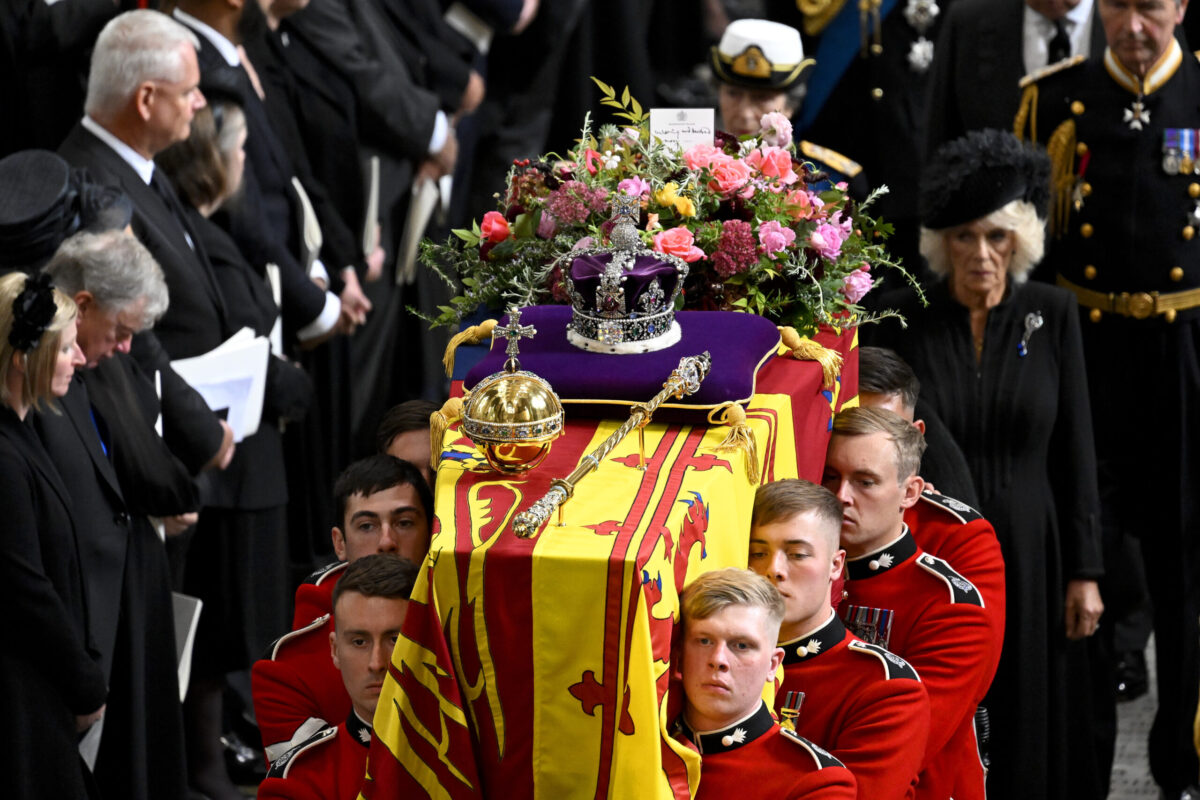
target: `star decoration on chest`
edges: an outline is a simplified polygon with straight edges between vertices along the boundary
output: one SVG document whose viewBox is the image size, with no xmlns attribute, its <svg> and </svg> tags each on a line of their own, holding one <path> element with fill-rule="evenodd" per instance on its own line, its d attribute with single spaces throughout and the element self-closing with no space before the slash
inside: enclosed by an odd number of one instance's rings
<svg viewBox="0 0 1200 800">
<path fill-rule="evenodd" d="M 877 559 L 872 560 L 867 564 L 872 571 L 877 571 L 880 569 L 886 569 L 891 567 L 894 561 L 894 556 L 890 553 L 884 553 Z"/>
<path fill-rule="evenodd" d="M 746 729 L 739 727 L 734 730 L 734 732 L 723 737 L 721 741 L 722 745 L 726 747 L 730 747 L 734 744 L 741 744 L 745 742 L 747 734 Z"/>
<path fill-rule="evenodd" d="M 1142 98 L 1139 96 L 1132 104 L 1130 108 L 1124 109 L 1123 116 L 1123 121 L 1129 125 L 1130 129 L 1135 130 L 1142 130 L 1144 126 L 1149 124 L 1150 120 L 1150 111 L 1143 106 Z"/>
</svg>

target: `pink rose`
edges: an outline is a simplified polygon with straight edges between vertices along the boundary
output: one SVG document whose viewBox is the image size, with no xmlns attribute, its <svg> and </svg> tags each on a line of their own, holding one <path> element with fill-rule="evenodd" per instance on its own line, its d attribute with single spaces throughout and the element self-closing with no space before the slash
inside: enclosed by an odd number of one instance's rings
<svg viewBox="0 0 1200 800">
<path fill-rule="evenodd" d="M 811 219 L 818 215 L 823 207 L 824 203 L 817 195 L 805 189 L 801 188 L 789 191 L 786 196 L 787 210 L 788 215 L 794 220 Z"/>
<path fill-rule="evenodd" d="M 747 155 L 745 160 L 751 166 L 758 170 L 764 177 L 776 179 L 778 183 L 785 185 L 792 185 L 798 178 L 792 167 L 791 154 L 781 148 L 768 146 L 761 149 L 756 149 Z"/>
<path fill-rule="evenodd" d="M 689 169 L 696 171 L 703 169 L 710 166 L 716 156 L 723 155 L 722 151 L 712 145 L 706 144 L 697 144 L 685 151 L 684 155 L 684 159 Z"/>
<path fill-rule="evenodd" d="M 745 161 L 723 154 L 717 154 L 709 166 L 712 177 L 709 186 L 724 196 L 729 197 L 745 186 L 750 179 L 752 172 L 750 167 Z"/>
<path fill-rule="evenodd" d="M 585 236 L 581 238 L 572 246 L 572 250 L 587 249 L 593 248 L 595 245 L 593 237 L 589 236 Z"/>
<path fill-rule="evenodd" d="M 760 120 L 761 136 L 765 144 L 777 147 L 785 147 L 791 143 L 793 129 L 790 121 L 787 116 L 777 111 L 766 113 Z"/>
<path fill-rule="evenodd" d="M 651 190 L 650 184 L 646 181 L 639 177 L 635 176 L 623 180 L 618 183 L 618 190 L 626 194 L 631 197 L 640 197 L 648 195 Z"/>
<path fill-rule="evenodd" d="M 685 227 L 676 227 L 654 235 L 653 239 L 655 251 L 664 253 L 682 258 L 686 262 L 691 263 L 705 257 L 704 251 L 694 245 L 694 236 L 690 230 Z"/>
<path fill-rule="evenodd" d="M 503 215 L 495 211 L 489 211 L 484 216 L 480 228 L 482 237 L 493 244 L 501 242 L 508 238 L 510 234 L 510 229 L 507 221 Z"/>
<path fill-rule="evenodd" d="M 810 236 L 809 243 L 821 256 L 831 261 L 836 260 L 840 254 L 842 244 L 848 238 L 850 231 L 850 220 L 841 220 L 840 212 L 829 221 L 819 224 Z"/>
<path fill-rule="evenodd" d="M 778 221 L 770 220 L 760 225 L 758 234 L 763 253 L 776 260 L 776 254 L 784 250 L 795 241 L 796 232 L 789 228 L 782 227 Z"/>
<path fill-rule="evenodd" d="M 869 267 L 865 265 L 846 276 L 841 291 L 850 303 L 857 303 L 873 288 L 873 280 L 870 275 Z"/>
</svg>

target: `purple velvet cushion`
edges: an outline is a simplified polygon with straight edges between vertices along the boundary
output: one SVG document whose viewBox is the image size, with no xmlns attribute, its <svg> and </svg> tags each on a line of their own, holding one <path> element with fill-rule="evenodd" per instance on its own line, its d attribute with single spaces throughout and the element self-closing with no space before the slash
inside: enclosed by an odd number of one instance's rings
<svg viewBox="0 0 1200 800">
<path fill-rule="evenodd" d="M 624 272 L 625 309 L 637 309 L 640 296 L 652 281 L 661 282 L 665 298 L 673 297 L 678 278 L 676 266 L 661 260 L 655 256 L 647 254 L 637 256 L 631 269 Z M 577 291 L 583 299 L 587 311 L 595 310 L 596 296 L 605 268 L 612 259 L 611 252 L 595 255 L 582 255 L 572 261 L 570 275 Z"/>
<path fill-rule="evenodd" d="M 519 357 L 521 367 L 546 378 L 572 413 L 606 416 L 625 416 L 608 404 L 645 403 L 662 389 L 662 384 L 681 358 L 709 351 L 713 368 L 697 393 L 662 406 L 703 411 L 730 401 L 745 402 L 754 394 L 756 372 L 774 352 L 781 338 L 775 325 L 764 318 L 750 314 L 714 311 L 679 311 L 675 316 L 682 329 L 682 340 L 670 348 L 645 354 L 615 355 L 582 351 L 568 343 L 565 332 L 572 315 L 569 306 L 538 306 L 522 308 L 521 323 L 535 326 L 537 334 L 532 340 L 522 338 Z M 489 375 L 504 368 L 506 340 L 496 338 L 487 356 L 467 373 L 463 386 L 470 388 Z M 679 414 L 669 413 L 658 418 L 680 418 Z M 502 326 L 508 322 L 507 314 L 501 318 Z"/>
</svg>

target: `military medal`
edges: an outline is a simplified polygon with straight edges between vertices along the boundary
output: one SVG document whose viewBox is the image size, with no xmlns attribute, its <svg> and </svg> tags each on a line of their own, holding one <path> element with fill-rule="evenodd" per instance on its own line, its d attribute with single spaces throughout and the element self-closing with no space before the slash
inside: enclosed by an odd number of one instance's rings
<svg viewBox="0 0 1200 800">
<path fill-rule="evenodd" d="M 1185 175 L 1192 174 L 1196 164 L 1195 151 L 1195 131 L 1192 129 L 1179 129 L 1181 158 L 1179 170 L 1179 174 Z"/>
<path fill-rule="evenodd" d="M 1143 97 L 1140 93 L 1129 108 L 1124 110 L 1123 121 L 1127 123 L 1132 130 L 1142 130 L 1144 126 L 1149 124 L 1150 120 L 1150 111 L 1144 107 L 1143 101 Z"/>
<path fill-rule="evenodd" d="M 912 42 L 907 58 L 910 69 L 917 73 L 925 73 L 932 63 L 934 55 L 934 43 L 925 35 L 941 12 L 936 0 L 909 0 L 903 13 L 906 21 L 918 33 L 918 38 Z"/>
<path fill-rule="evenodd" d="M 1164 130 L 1164 135 L 1162 165 L 1164 172 L 1169 175 L 1179 174 L 1183 168 L 1182 137 L 1183 129 L 1178 129 L 1169 128 Z M 1188 170 L 1192 167 L 1189 156 Z"/>
<path fill-rule="evenodd" d="M 790 730 L 795 731 L 800 709 L 805 697 L 805 693 L 800 691 L 788 691 L 784 701 L 780 709 L 780 725 Z"/>
<path fill-rule="evenodd" d="M 890 609 L 880 609 L 848 604 L 843 620 L 847 628 L 862 640 L 870 644 L 874 644 L 887 648 L 890 638 L 894 612 Z"/>
</svg>

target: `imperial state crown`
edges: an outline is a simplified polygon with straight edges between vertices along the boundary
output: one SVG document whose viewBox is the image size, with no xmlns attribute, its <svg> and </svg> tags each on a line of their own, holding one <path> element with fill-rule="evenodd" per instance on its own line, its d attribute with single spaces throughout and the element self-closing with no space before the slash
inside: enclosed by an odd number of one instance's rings
<svg viewBox="0 0 1200 800">
<path fill-rule="evenodd" d="M 617 191 L 613 196 L 614 223 L 608 247 L 579 249 L 572 252 L 566 283 L 572 306 L 572 318 L 567 333 L 570 344 L 585 350 L 615 354 L 645 353 L 670 347 L 680 340 L 681 332 L 675 317 L 676 302 L 688 272 L 687 264 L 681 258 L 647 249 L 639 237 L 635 225 L 639 209 L 638 198 Z"/>
</svg>

